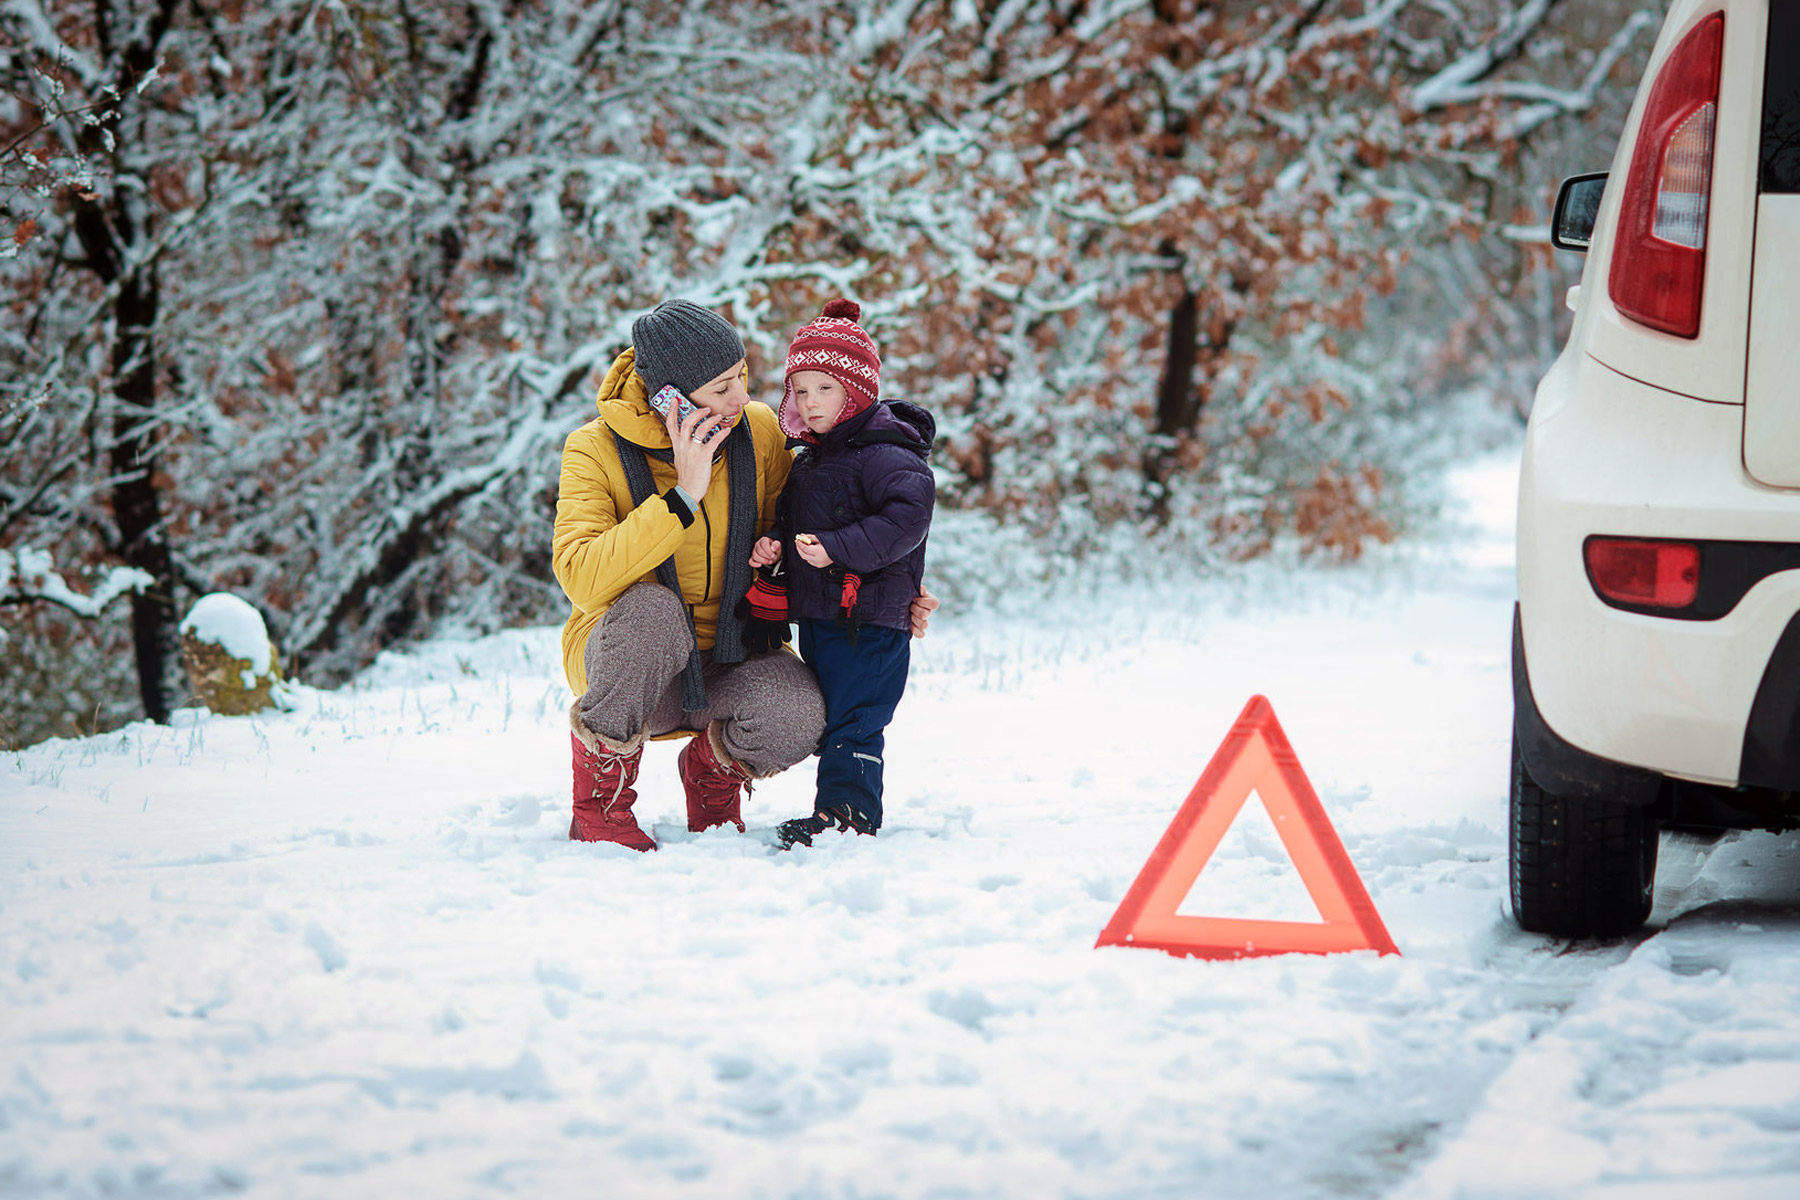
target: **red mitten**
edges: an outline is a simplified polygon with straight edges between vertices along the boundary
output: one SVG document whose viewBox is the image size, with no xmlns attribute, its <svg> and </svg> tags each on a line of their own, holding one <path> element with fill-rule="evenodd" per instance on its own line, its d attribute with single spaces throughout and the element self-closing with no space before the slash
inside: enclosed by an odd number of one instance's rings
<svg viewBox="0 0 1800 1200">
<path fill-rule="evenodd" d="M 860 576 L 854 572 L 844 570 L 840 596 L 840 608 L 839 623 L 848 626 L 850 644 L 856 645 L 861 623 L 855 612 L 861 580 Z"/>
</svg>

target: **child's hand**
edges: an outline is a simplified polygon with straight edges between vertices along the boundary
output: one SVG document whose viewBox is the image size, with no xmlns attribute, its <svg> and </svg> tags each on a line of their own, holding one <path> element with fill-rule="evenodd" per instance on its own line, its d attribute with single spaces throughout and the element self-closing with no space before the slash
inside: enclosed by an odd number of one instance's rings
<svg viewBox="0 0 1800 1200">
<path fill-rule="evenodd" d="M 919 593 L 911 602 L 909 608 L 909 620 L 913 637 L 922 637 L 926 634 L 929 617 L 940 605 L 941 601 L 921 583 L 919 589 Z"/>
<path fill-rule="evenodd" d="M 782 553 L 782 544 L 774 538 L 764 536 L 756 539 L 748 562 L 754 569 L 770 565 L 780 560 Z"/>
<path fill-rule="evenodd" d="M 804 561 L 817 568 L 823 568 L 832 565 L 833 561 L 822 545 L 814 535 L 802 533 L 797 535 L 795 539 L 797 552 Z"/>
</svg>

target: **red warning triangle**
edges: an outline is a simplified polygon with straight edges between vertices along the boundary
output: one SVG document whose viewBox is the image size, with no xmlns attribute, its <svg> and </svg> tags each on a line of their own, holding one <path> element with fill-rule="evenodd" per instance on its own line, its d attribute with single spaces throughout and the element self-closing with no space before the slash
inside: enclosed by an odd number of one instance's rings
<svg viewBox="0 0 1800 1200">
<path fill-rule="evenodd" d="M 1399 954 L 1265 697 L 1251 698 L 1157 845 L 1095 944 L 1155 948 L 1180 956 L 1229 959 L 1296 952 L 1323 953 L 1370 949 L 1386 954 Z M 1259 794 L 1323 921 L 1315 922 L 1181 916 L 1176 912 L 1252 791 Z"/>
</svg>

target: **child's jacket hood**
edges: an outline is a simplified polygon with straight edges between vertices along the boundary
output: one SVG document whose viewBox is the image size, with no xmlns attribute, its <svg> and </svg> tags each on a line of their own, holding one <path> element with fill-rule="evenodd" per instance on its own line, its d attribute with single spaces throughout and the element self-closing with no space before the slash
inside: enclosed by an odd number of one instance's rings
<svg viewBox="0 0 1800 1200">
<path fill-rule="evenodd" d="M 885 400 L 833 427 L 824 434 L 789 438 L 792 445 L 813 445 L 827 451 L 852 446 L 887 444 L 902 446 L 927 459 L 935 437 L 935 420 L 928 410 L 907 401 Z"/>
</svg>

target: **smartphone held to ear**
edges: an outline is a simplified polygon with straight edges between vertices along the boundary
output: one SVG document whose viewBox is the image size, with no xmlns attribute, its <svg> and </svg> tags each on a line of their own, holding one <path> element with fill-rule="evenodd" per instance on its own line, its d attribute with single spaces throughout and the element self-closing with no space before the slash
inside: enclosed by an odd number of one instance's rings
<svg viewBox="0 0 1800 1200">
<path fill-rule="evenodd" d="M 650 399 L 650 404 L 657 413 L 667 419 L 672 405 L 676 411 L 675 423 L 678 427 L 694 414 L 703 410 L 684 395 L 671 383 L 659 389 Z M 712 440 L 710 435 L 702 439 L 702 443 Z"/>
<path fill-rule="evenodd" d="M 676 422 L 678 426 L 700 409 L 671 383 L 664 386 L 651 396 L 649 401 L 653 409 L 666 420 L 673 405 L 677 411 Z"/>
<path fill-rule="evenodd" d="M 695 414 L 708 411 L 689 399 L 671 384 L 664 386 L 651 396 L 649 402 L 654 410 L 667 421 L 672 407 L 676 413 L 675 422 L 678 427 Z M 731 421 L 712 429 L 700 440 L 702 444 L 710 443 L 717 434 L 730 428 L 736 421 Z"/>
</svg>

